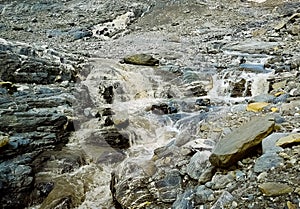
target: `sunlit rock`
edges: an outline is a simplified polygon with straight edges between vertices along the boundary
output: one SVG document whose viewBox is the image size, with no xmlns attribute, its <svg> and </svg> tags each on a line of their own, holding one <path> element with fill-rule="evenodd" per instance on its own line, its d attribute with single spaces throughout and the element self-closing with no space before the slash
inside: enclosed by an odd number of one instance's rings
<svg viewBox="0 0 300 209">
<path fill-rule="evenodd" d="M 245 155 L 249 154 L 250 150 L 254 148 L 259 144 L 260 144 L 262 140 L 272 132 L 274 128 L 274 121 L 270 120 L 270 118 L 266 117 L 258 117 L 243 125 L 237 129 L 233 131 L 218 142 L 212 154 L 209 158 L 210 162 L 215 166 L 220 167 L 227 167 L 232 165 L 243 158 Z"/>
<path fill-rule="evenodd" d="M 269 105 L 269 103 L 263 102 L 257 102 L 249 104 L 248 103 L 247 109 L 246 107 L 247 111 L 259 112 L 263 110 L 263 109 Z"/>
<path fill-rule="evenodd" d="M 276 143 L 277 146 L 281 146 L 282 147 L 295 143 L 299 143 L 300 141 L 300 133 L 295 133 L 297 134 L 292 134 L 285 137 L 279 139 Z"/>
</svg>

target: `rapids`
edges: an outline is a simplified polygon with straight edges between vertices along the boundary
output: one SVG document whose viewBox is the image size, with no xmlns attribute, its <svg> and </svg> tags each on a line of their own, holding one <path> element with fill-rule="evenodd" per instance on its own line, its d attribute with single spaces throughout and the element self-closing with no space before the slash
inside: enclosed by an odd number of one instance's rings
<svg viewBox="0 0 300 209">
<path fill-rule="evenodd" d="M 129 126 L 120 129 L 130 141 L 130 148 L 123 151 L 128 160 L 143 163 L 152 157 L 155 149 L 166 145 L 173 140 L 179 145 L 187 143 L 190 139 L 198 139 L 199 143 L 203 143 L 199 137 L 200 126 L 205 122 L 220 120 L 227 113 L 233 109 L 240 110 L 244 108 L 243 101 L 247 100 L 250 96 L 231 97 L 232 86 L 230 84 L 235 83 L 242 78 L 246 80 L 245 89 L 249 88 L 253 94 L 261 94 L 264 89 L 260 87 L 273 72 L 267 73 L 239 72 L 224 70 L 214 75 L 206 74 L 205 79 L 208 91 L 207 96 L 185 96 L 194 94 L 187 92 L 188 86 L 193 83 L 187 84 L 184 76 L 177 77 L 167 71 L 163 71 L 163 67 L 148 67 L 120 64 L 117 60 L 96 58 L 89 61 L 92 67 L 91 73 L 79 84 L 86 86 L 95 105 L 94 109 L 84 110 L 93 114 L 104 108 L 109 108 L 113 113 L 113 121 L 117 124 L 129 120 Z M 78 194 L 83 201 L 78 208 L 114 208 L 112 195 L 110 190 L 111 174 L 120 162 L 99 162 L 99 158 L 102 154 L 114 156 L 119 151 L 108 144 L 98 143 L 88 143 L 87 138 L 105 128 L 99 119 L 92 118 L 88 121 L 82 122 L 79 127 L 72 135 L 67 147 L 73 150 L 83 150 L 88 160 L 88 164 L 69 174 L 63 174 L 71 176 L 63 178 L 76 178 L 75 190 L 80 190 L 84 183 L 88 185 L 83 192 Z M 179 111 L 173 114 L 154 114 L 150 111 L 151 105 L 166 103 L 175 106 Z M 111 105 L 104 101 L 98 88 L 102 86 L 114 85 L 114 97 Z M 195 101 L 198 99 L 210 99 L 211 106 L 206 110 L 197 109 Z M 215 140 L 219 138 L 225 130 L 220 130 L 217 135 L 213 130 L 207 137 Z M 195 69 L 193 76 L 205 73 Z M 173 94 L 172 98 L 165 97 L 168 94 Z M 215 122 L 213 129 L 218 128 Z M 56 178 L 60 177 L 52 174 Z M 40 208 L 36 206 L 31 208 Z M 170 79 L 170 75 L 174 77 Z"/>
</svg>

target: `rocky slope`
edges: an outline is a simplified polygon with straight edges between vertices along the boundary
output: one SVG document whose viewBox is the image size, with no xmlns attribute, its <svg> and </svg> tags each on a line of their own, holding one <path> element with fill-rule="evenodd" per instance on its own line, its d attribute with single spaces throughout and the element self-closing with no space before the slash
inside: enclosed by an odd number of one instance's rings
<svg viewBox="0 0 300 209">
<path fill-rule="evenodd" d="M 0 3 L 1 18 L 0 25 L 0 96 L 0 192 L 2 208 L 185 208 L 300 208 L 299 116 L 300 76 L 300 3 L 296 1 L 236 1 L 232 0 L 212 1 L 125 1 L 79 0 L 57 1 L 4 1 Z M 138 62 L 126 56 L 142 53 L 143 60 Z"/>
</svg>

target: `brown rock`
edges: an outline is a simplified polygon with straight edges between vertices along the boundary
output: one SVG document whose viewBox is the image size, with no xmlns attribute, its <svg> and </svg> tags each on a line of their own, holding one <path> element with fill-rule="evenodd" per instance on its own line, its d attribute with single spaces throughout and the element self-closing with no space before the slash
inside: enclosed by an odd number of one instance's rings
<svg viewBox="0 0 300 209">
<path fill-rule="evenodd" d="M 258 112 L 263 110 L 263 109 L 269 105 L 269 103 L 263 102 L 256 102 L 254 103 L 248 104 L 247 108 L 245 109 L 248 111 Z"/>
<path fill-rule="evenodd" d="M 274 121 L 267 117 L 258 117 L 243 125 L 237 129 L 233 131 L 218 142 L 212 154 L 209 159 L 212 165 L 219 167 L 228 167 L 234 164 L 240 160 L 259 144 L 260 144 L 263 139 L 273 131 L 274 127 Z"/>
<path fill-rule="evenodd" d="M 292 192 L 293 192 L 293 189 L 289 186 L 285 184 L 274 182 L 269 182 L 258 185 L 258 186 L 262 193 L 266 195 L 267 196 L 278 196 Z"/>
<path fill-rule="evenodd" d="M 285 137 L 280 138 L 276 143 L 276 146 L 287 146 L 287 145 L 295 143 L 299 143 L 300 141 L 300 133 L 295 133 L 297 134 L 292 134 Z"/>
<path fill-rule="evenodd" d="M 297 206 L 291 202 L 289 201 L 288 200 L 287 205 L 288 209 L 297 209 Z"/>
<path fill-rule="evenodd" d="M 150 55 L 146 54 L 136 54 L 124 58 L 124 63 L 130 64 L 139 65 L 154 66 L 159 64 L 159 60 L 158 60 L 154 58 Z"/>
</svg>

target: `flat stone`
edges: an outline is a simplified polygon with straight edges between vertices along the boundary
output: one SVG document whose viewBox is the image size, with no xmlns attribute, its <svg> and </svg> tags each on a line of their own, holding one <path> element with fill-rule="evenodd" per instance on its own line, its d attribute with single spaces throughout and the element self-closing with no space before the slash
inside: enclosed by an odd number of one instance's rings
<svg viewBox="0 0 300 209">
<path fill-rule="evenodd" d="M 238 43 L 230 44 L 224 48 L 230 51 L 236 51 L 252 53 L 257 53 L 264 52 L 279 45 L 281 43 L 275 42 L 268 42 L 249 40 L 251 41 L 246 41 Z"/>
<path fill-rule="evenodd" d="M 159 60 L 158 60 L 154 58 L 150 55 L 146 54 L 136 54 L 124 58 L 124 62 L 128 64 L 143 65 L 150 66 L 154 66 L 159 64 Z"/>
<path fill-rule="evenodd" d="M 248 154 L 250 150 L 256 146 L 261 143 L 261 141 L 273 131 L 275 123 L 267 117 L 257 117 L 233 131 L 218 142 L 209 159 L 212 165 L 219 167 L 228 167 L 234 164 Z"/>
<path fill-rule="evenodd" d="M 277 146 L 286 146 L 290 144 L 297 143 L 299 143 L 300 141 L 300 133 L 295 133 L 297 134 L 292 134 L 285 137 L 280 138 L 276 143 Z"/>
<path fill-rule="evenodd" d="M 269 105 L 269 103 L 265 102 L 256 102 L 254 103 L 248 104 L 247 108 L 245 109 L 248 111 L 259 112 L 263 110 L 263 109 Z"/>
<path fill-rule="evenodd" d="M 278 196 L 283 195 L 289 193 L 293 191 L 293 188 L 285 184 L 274 182 L 269 182 L 258 185 L 258 186 L 262 193 L 266 195 L 267 196 Z"/>
</svg>

